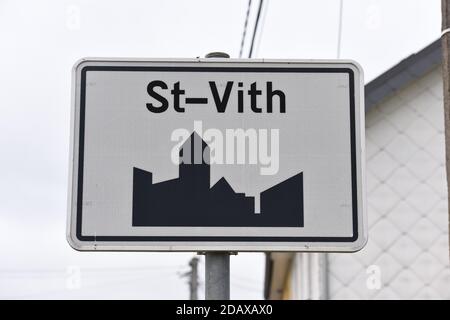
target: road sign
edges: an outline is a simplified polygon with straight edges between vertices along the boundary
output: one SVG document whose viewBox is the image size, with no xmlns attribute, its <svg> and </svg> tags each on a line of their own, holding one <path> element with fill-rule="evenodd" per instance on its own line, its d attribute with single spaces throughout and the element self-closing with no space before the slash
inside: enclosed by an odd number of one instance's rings
<svg viewBox="0 0 450 320">
<path fill-rule="evenodd" d="M 75 65 L 73 71 L 73 118 L 68 235 L 69 244 L 79 250 L 226 251 L 357 251 L 366 243 L 363 177 L 364 108 L 362 71 L 356 63 L 347 61 L 240 60 L 219 59 L 83 59 Z"/>
</svg>

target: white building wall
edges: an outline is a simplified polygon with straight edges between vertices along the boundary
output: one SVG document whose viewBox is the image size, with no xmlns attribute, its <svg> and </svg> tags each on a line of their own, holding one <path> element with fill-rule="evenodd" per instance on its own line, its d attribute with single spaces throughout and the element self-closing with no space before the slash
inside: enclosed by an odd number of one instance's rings
<svg viewBox="0 0 450 320">
<path fill-rule="evenodd" d="M 314 271 L 305 271 L 305 260 L 320 259 L 320 255 L 307 256 L 299 253 L 293 263 L 293 298 L 316 299 L 325 296 L 331 299 L 450 299 L 450 272 L 449 261 L 447 195 L 445 165 L 442 79 L 440 69 L 435 69 L 394 96 L 390 97 L 370 110 L 366 115 L 366 152 L 367 204 L 369 231 L 369 240 L 367 245 L 362 251 L 352 254 L 327 254 L 327 285 L 320 283 L 320 272 Z M 301 289 L 300 273 L 309 272 L 309 279 L 319 283 L 312 287 L 319 287 L 327 292 L 310 294 Z"/>
</svg>

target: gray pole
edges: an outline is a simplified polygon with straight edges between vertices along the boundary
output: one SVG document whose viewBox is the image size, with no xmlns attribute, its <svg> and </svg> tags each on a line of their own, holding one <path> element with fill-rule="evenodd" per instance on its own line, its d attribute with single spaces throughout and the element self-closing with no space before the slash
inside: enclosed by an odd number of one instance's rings
<svg viewBox="0 0 450 320">
<path fill-rule="evenodd" d="M 228 252 L 205 252 L 205 300 L 230 300 L 230 257 Z"/>
<path fill-rule="evenodd" d="M 446 159 L 446 168 L 448 192 L 448 198 L 450 202 L 450 0 L 442 0 L 441 4 L 442 16 L 442 36 L 441 34 L 443 62 L 442 66 L 444 99 L 444 117 L 445 137 Z M 450 228 L 450 210 L 449 213 L 448 227 Z"/>
<path fill-rule="evenodd" d="M 205 300 L 230 300 L 230 252 L 205 252 Z M 207 58 L 227 58 L 231 57 L 227 53 L 219 52 L 211 52 L 204 57 Z"/>
<path fill-rule="evenodd" d="M 221 52 L 212 52 L 207 54 L 206 53 L 205 58 L 230 58 L 230 57 L 227 53 Z"/>
</svg>

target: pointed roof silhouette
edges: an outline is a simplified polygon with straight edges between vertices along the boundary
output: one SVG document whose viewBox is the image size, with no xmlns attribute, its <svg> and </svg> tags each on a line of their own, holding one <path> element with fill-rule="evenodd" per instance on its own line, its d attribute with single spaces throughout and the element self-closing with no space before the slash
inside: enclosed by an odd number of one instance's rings
<svg viewBox="0 0 450 320">
<path fill-rule="evenodd" d="M 194 131 L 185 142 L 184 142 L 179 151 L 179 156 L 183 159 L 181 163 L 190 164 L 201 164 L 205 163 L 209 164 L 210 157 L 209 148 L 208 144 Z M 186 155 L 187 159 L 183 156 Z M 198 147 L 201 146 L 201 148 Z"/>
<path fill-rule="evenodd" d="M 236 193 L 228 182 L 223 176 L 219 181 L 218 180 L 211 189 L 211 190 L 226 193 Z"/>
<path fill-rule="evenodd" d="M 202 150 L 209 146 L 208 145 L 201 137 L 200 137 L 196 131 L 192 131 L 194 132 L 190 135 L 190 137 L 186 139 L 186 140 L 183 144 L 181 148 L 185 148 L 185 146 L 188 146 L 187 144 L 189 143 L 189 146 L 192 145 L 192 141 L 194 141 L 194 143 L 200 142 L 201 140 L 202 144 Z"/>
</svg>

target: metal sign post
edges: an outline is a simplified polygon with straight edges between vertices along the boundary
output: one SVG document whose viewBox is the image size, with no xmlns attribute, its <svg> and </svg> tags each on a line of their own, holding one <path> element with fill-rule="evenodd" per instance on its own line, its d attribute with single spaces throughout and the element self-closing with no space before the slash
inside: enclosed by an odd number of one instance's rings
<svg viewBox="0 0 450 320">
<path fill-rule="evenodd" d="M 205 300 L 229 300 L 230 296 L 230 252 L 209 252 L 205 254 Z"/>
<path fill-rule="evenodd" d="M 230 252 L 205 252 L 205 300 L 230 300 Z M 219 52 L 211 52 L 206 55 L 205 58 L 231 58 L 227 53 Z"/>
</svg>

